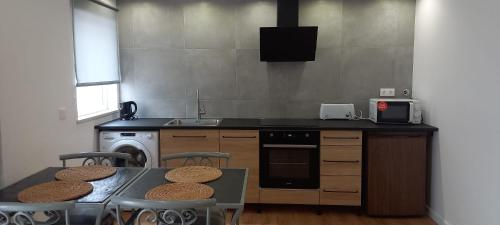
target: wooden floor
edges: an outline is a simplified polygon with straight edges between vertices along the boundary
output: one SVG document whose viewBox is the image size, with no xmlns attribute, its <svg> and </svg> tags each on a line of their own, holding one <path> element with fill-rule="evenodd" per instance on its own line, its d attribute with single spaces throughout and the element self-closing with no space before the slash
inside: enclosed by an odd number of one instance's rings
<svg viewBox="0 0 500 225">
<path fill-rule="evenodd" d="M 361 213 L 359 209 L 331 207 L 321 207 L 322 215 L 317 215 L 317 207 L 284 205 L 267 205 L 261 207 L 261 211 L 259 214 L 255 206 L 247 206 L 240 220 L 240 225 L 437 225 L 433 220 L 428 217 L 398 218 L 379 218 L 369 217 Z"/>
<path fill-rule="evenodd" d="M 246 206 L 240 220 L 240 225 L 437 225 L 433 220 L 428 217 L 396 218 L 383 218 L 369 217 L 362 213 L 359 209 L 338 207 L 322 207 L 321 209 L 322 215 L 317 215 L 318 209 L 314 206 L 277 205 L 267 205 L 261 206 L 261 212 L 259 213 L 256 206 Z M 227 216 L 228 217 L 226 223 L 229 224 L 231 212 L 229 212 Z M 127 218 L 131 215 L 125 212 L 123 217 Z M 143 223 L 143 225 L 150 225 L 150 223 Z M 115 225 L 118 223 L 114 222 L 113 224 Z"/>
</svg>

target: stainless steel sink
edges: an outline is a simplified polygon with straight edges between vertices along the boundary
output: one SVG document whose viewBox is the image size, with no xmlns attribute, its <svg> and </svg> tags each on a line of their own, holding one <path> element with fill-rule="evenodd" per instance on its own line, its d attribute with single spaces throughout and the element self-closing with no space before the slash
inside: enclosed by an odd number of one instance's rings
<svg viewBox="0 0 500 225">
<path fill-rule="evenodd" d="M 222 120 L 223 119 L 178 119 L 174 119 L 163 125 L 166 126 L 171 127 L 180 126 L 184 126 L 188 127 L 192 126 L 196 127 L 197 126 L 218 126 Z"/>
</svg>

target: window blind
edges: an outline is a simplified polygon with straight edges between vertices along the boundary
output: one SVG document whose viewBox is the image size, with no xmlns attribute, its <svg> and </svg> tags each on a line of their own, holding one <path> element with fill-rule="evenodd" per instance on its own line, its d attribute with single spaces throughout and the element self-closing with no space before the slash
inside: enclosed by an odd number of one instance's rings
<svg viewBox="0 0 500 225">
<path fill-rule="evenodd" d="M 90 0 L 73 0 L 73 19 L 75 62 L 77 86 L 101 85 L 106 84 L 119 83 L 120 79 L 118 51 L 116 12 L 113 8 Z"/>
</svg>

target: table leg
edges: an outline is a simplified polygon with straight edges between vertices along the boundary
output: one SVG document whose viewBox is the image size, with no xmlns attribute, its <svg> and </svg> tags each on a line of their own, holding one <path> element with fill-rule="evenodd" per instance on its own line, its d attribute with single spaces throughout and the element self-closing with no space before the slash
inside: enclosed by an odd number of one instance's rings
<svg viewBox="0 0 500 225">
<path fill-rule="evenodd" d="M 242 213 L 244 208 L 242 207 L 237 209 L 236 209 L 233 214 L 232 217 L 231 221 L 231 225 L 239 225 L 239 220 L 240 216 Z"/>
<path fill-rule="evenodd" d="M 102 219 L 105 209 L 105 207 L 100 207 L 100 209 L 96 216 L 96 221 L 95 225 L 101 225 Z"/>
</svg>

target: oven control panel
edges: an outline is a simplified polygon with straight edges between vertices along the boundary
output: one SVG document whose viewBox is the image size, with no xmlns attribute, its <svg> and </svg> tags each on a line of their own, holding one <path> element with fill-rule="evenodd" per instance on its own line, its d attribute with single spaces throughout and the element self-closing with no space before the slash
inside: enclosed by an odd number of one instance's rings
<svg viewBox="0 0 500 225">
<path fill-rule="evenodd" d="M 263 144 L 302 144 L 319 145 L 320 139 L 320 132 L 317 130 L 260 130 L 260 142 Z"/>
</svg>

